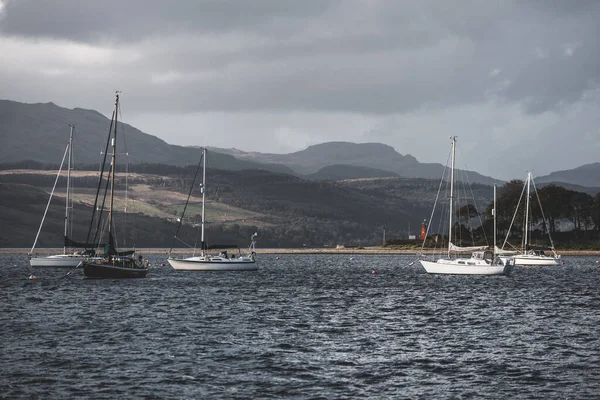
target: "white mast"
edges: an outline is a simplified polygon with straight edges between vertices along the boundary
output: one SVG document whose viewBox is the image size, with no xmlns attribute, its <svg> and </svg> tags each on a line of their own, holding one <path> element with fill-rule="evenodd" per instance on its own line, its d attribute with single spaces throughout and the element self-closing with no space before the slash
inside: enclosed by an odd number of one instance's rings
<svg viewBox="0 0 600 400">
<path fill-rule="evenodd" d="M 63 254 L 66 254 L 67 249 L 66 242 L 66 238 L 68 237 L 70 209 L 70 192 L 71 172 L 72 150 L 72 144 L 74 125 L 69 124 L 70 128 L 70 135 L 68 147 L 69 150 L 68 155 L 67 171 L 66 200 L 65 214 L 64 233 L 65 242 L 64 245 L 64 250 Z"/>
<path fill-rule="evenodd" d="M 201 226 L 201 255 L 204 256 L 205 254 L 204 232 L 205 218 L 205 189 L 206 167 L 206 149 L 204 146 L 202 150 L 203 168 L 203 174 L 201 191 L 202 195 L 202 203 Z"/>
<path fill-rule="evenodd" d="M 524 239 L 523 252 L 526 252 L 529 241 L 529 236 L 528 238 L 529 230 L 529 210 L 530 204 L 529 206 L 530 198 L 530 190 L 531 172 L 528 172 L 527 179 L 527 187 L 526 208 Z"/>
<path fill-rule="evenodd" d="M 451 169 L 450 186 L 450 192 L 449 215 L 449 224 L 448 247 L 448 257 L 450 257 L 450 247 L 452 240 L 452 232 L 453 210 L 454 183 L 455 152 L 456 136 L 451 137 L 452 143 Z"/>
<path fill-rule="evenodd" d="M 496 252 L 495 254 L 496 244 L 496 240 L 497 240 L 496 236 L 497 232 L 496 233 L 497 228 L 496 221 L 497 216 L 496 215 L 496 192 L 497 186 L 495 183 L 493 186 L 493 207 L 492 211 L 493 219 L 493 255 L 494 255 L 493 259 L 495 260 Z"/>
<path fill-rule="evenodd" d="M 113 226 L 113 218 L 114 196 L 115 179 L 116 169 L 116 146 L 117 134 L 118 116 L 119 94 L 117 91 L 116 96 L 114 112 L 115 116 L 114 123 L 114 128 L 112 141 L 112 145 L 110 185 L 109 215 L 108 229 L 108 233 L 109 243 L 112 236 Z"/>
</svg>

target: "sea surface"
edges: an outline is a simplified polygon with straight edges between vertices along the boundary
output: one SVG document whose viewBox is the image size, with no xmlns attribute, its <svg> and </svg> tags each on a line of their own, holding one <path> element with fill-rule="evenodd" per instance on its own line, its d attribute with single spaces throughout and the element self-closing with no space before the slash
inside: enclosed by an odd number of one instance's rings
<svg viewBox="0 0 600 400">
<path fill-rule="evenodd" d="M 280 398 L 313 399 L 385 398 L 444 399 L 600 399 L 600 269 L 595 257 L 565 257 L 562 267 L 517 267 L 510 276 L 447 276 L 426 274 L 413 256 L 389 255 L 258 255 L 259 272 L 208 272 L 172 271 L 162 255 L 150 255 L 151 271 L 147 279 L 117 280 L 84 280 L 81 270 L 57 269 L 30 269 L 26 255 L 0 255 L 0 399 L 32 398 L 157 399 L 257 399 Z M 38 279 L 27 279 L 33 272 Z"/>
</svg>

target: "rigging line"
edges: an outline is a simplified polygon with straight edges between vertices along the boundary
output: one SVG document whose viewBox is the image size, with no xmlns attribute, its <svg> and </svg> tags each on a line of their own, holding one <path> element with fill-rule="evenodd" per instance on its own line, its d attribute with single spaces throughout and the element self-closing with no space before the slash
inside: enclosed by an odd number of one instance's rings
<svg viewBox="0 0 600 400">
<path fill-rule="evenodd" d="M 481 228 L 482 233 L 487 247 L 489 244 L 485 231 L 483 228 L 483 222 L 481 218 L 481 214 L 479 211 L 480 209 L 478 205 L 471 187 L 467 173 L 465 176 L 471 197 L 468 197 L 466 192 L 468 188 L 464 188 L 465 194 L 465 198 L 469 198 L 472 202 L 473 204 L 467 203 L 467 213 L 466 218 L 468 222 L 471 235 L 471 240 L 472 246 L 475 246 L 475 229 L 472 222 L 473 218 L 471 212 L 471 207 L 468 205 L 472 205 L 476 214 L 477 219 Z"/>
<path fill-rule="evenodd" d="M 550 233 L 550 228 L 545 217 L 537 189 L 532 175 L 531 178 L 531 182 L 533 186 L 540 209 L 544 223 L 545 226 L 548 233 L 548 236 L 553 250 L 554 252 L 554 246 Z"/>
<path fill-rule="evenodd" d="M 479 206 L 475 197 L 470 180 L 469 179 L 469 175 L 467 172 L 468 166 L 465 162 L 465 168 L 462 174 L 467 183 L 469 190 L 470 195 L 474 206 L 477 212 L 477 216 L 479 223 L 482 228 L 483 235 L 487 246 L 489 246 L 489 242 L 486 233 L 484 228 L 483 230 L 483 221 L 481 218 L 481 214 L 479 211 Z M 475 246 L 474 239 L 473 230 L 471 226 L 470 227 L 472 238 L 472 242 Z M 465 191 L 465 198 L 467 198 L 466 191 L 463 185 L 463 191 Z M 469 213 L 468 215 L 469 223 L 471 218 Z"/>
<path fill-rule="evenodd" d="M 523 226 L 525 232 L 525 230 L 529 231 L 529 225 L 528 221 L 527 214 L 529 211 L 526 204 L 525 212 L 522 217 L 521 226 Z M 526 237 L 530 235 L 528 234 L 523 234 L 521 238 L 521 242 L 520 247 L 521 245 L 521 251 L 525 252 L 527 243 L 526 242 Z"/>
<path fill-rule="evenodd" d="M 122 226 L 121 230 L 121 235 L 124 239 L 123 247 L 126 247 L 127 233 L 127 217 L 128 195 L 128 189 L 129 167 L 129 162 L 126 138 L 125 129 L 125 125 L 123 122 L 123 115 L 121 105 L 121 101 L 117 105 L 117 117 L 121 116 L 120 117 L 121 125 L 120 135 L 123 139 L 124 149 L 124 154 L 126 158 L 125 185 L 125 196 L 124 213 L 121 217 Z M 121 93 L 121 91 L 118 92 Z"/>
<path fill-rule="evenodd" d="M 123 230 L 124 246 L 126 246 L 127 232 L 126 233 L 127 225 L 127 216 L 128 196 L 128 192 L 129 168 L 129 156 L 127 148 L 126 134 L 125 129 L 125 125 L 123 122 L 123 115 L 121 105 L 121 101 L 118 104 L 118 112 L 120 116 L 121 126 L 121 135 L 119 135 L 123 138 L 124 148 L 124 153 L 126 160 L 125 183 L 125 203 L 124 214 L 122 217 L 123 226 Z"/>
<path fill-rule="evenodd" d="M 184 216 L 193 190 L 198 173 L 204 157 L 204 152 L 202 152 L 199 162 L 197 166 L 191 186 L 181 216 L 172 242 L 171 247 L 168 254 L 170 255 L 172 251 L 175 240 L 176 239 L 183 221 Z M 206 190 L 203 187 L 202 190 Z"/>
<path fill-rule="evenodd" d="M 444 180 L 444 178 L 446 175 L 448 163 L 451 156 L 451 150 L 448 155 L 446 164 L 442 169 L 442 175 L 436 196 L 434 203 L 434 206 L 431 213 L 428 225 L 427 226 L 425 237 L 423 241 L 421 249 L 421 253 L 423 252 L 427 238 L 428 237 L 431 225 L 435 211 Z"/>
<path fill-rule="evenodd" d="M 450 194 L 451 190 L 450 188 L 449 179 L 442 182 L 446 185 L 443 187 L 444 193 L 444 201 L 441 202 L 438 223 L 437 232 L 441 232 L 448 231 L 449 218 L 450 202 Z M 439 233 L 436 237 L 437 239 L 442 238 L 442 240 L 436 240 L 434 249 L 435 249 L 436 254 L 442 254 L 444 246 L 444 235 Z M 445 171 L 451 171 L 448 167 Z M 451 163 L 448 159 L 446 163 Z M 450 172 L 449 177 L 453 176 Z M 451 152 L 449 157 L 451 157 Z"/>
<path fill-rule="evenodd" d="M 519 250 L 518 248 L 511 243 L 510 242 L 506 242 L 507 245 L 514 250 Z"/>
<path fill-rule="evenodd" d="M 70 146 L 68 143 L 67 145 L 56 177 L 53 188 L 44 213 L 33 245 L 31 249 L 29 254 L 31 255 L 37 243 L 44 221 L 52 199 L 57 184 L 60 176 L 65 159 L 69 150 Z"/>
<path fill-rule="evenodd" d="M 193 252 L 193 256 L 195 256 L 195 252 L 197 248 L 198 237 L 200 233 L 200 229 L 196 229 L 196 234 L 194 242 Z M 204 250 L 204 245 L 205 244 L 201 243 L 202 250 Z"/>
<path fill-rule="evenodd" d="M 139 237 L 139 224 L 137 212 L 135 212 L 131 215 L 133 215 L 133 233 L 131 238 L 132 242 L 131 246 L 135 249 L 137 245 L 137 240 Z M 138 203 L 134 200 L 132 200 L 132 209 L 134 210 L 138 209 L 137 208 L 136 204 Z"/>
<path fill-rule="evenodd" d="M 177 237 L 173 238 L 175 239 L 187 246 L 189 248 L 194 248 L 193 246 L 188 244 L 188 243 L 185 242 L 181 239 Z"/>
<path fill-rule="evenodd" d="M 455 171 L 455 173 L 458 178 L 455 182 L 455 193 L 457 193 L 455 203 L 455 210 L 450 210 L 456 217 L 456 225 L 457 227 L 454 231 L 453 238 L 456 238 L 456 242 L 460 245 L 463 241 L 463 236 L 462 238 L 463 231 L 461 228 L 462 224 L 461 221 L 462 217 L 461 208 L 460 204 L 464 201 L 462 200 L 467 198 L 466 193 L 464 189 L 464 178 L 461 178 L 462 172 L 461 170 Z M 468 224 L 470 223 L 467 217 L 466 219 Z M 463 194 L 460 193 L 462 189 Z M 458 184 L 460 181 L 461 185 Z M 458 232 L 455 230 L 458 229 Z"/>
<path fill-rule="evenodd" d="M 72 195 L 68 196 L 67 210 L 68 209 L 69 216 L 67 233 L 69 238 L 73 238 L 73 231 L 74 209 Z M 72 171 L 74 171 L 73 142 L 71 137 L 71 148 L 69 152 L 69 160 L 68 164 L 69 168 L 69 172 L 66 177 L 71 177 L 71 179 L 67 178 L 68 180 L 68 184 L 70 188 L 70 192 L 73 193 L 74 191 L 74 183 L 73 185 L 74 180 L 72 176 Z M 72 125 L 74 129 L 76 124 L 69 124 Z"/>
<path fill-rule="evenodd" d="M 126 162 L 125 169 L 126 167 L 125 176 L 125 194 L 124 211 L 121 219 L 122 223 L 122 236 L 124 239 L 123 246 L 126 247 L 127 233 L 126 228 L 127 230 L 127 217 L 128 195 L 128 188 L 129 166 L 129 162 L 128 155 L 129 154 L 125 153 Z"/>
<path fill-rule="evenodd" d="M 104 172 L 106 162 L 107 154 L 111 136 L 112 129 L 114 121 L 115 115 L 116 110 L 113 110 L 113 114 L 112 114 L 108 137 L 105 148 L 103 160 L 101 165 L 98 183 L 97 189 L 95 197 L 94 206 L 93 206 L 91 219 L 86 240 L 86 247 L 89 242 L 90 237 L 92 228 L 94 224 L 94 218 L 96 213 L 97 207 L 98 196 L 100 192 L 102 180 Z"/>
<path fill-rule="evenodd" d="M 428 229 L 426 235 L 426 237 L 430 235 L 429 231 L 430 232 L 441 232 L 445 230 L 444 228 L 447 221 L 447 210 L 448 206 L 445 204 L 440 207 L 439 216 L 440 216 L 436 227 L 433 226 L 433 222 Z M 438 240 L 440 236 L 439 234 L 434 235 L 433 254 L 438 254 L 442 253 L 443 243 L 443 238 L 441 242 Z"/>
<path fill-rule="evenodd" d="M 502 249 L 504 249 L 505 245 L 507 244 L 510 233 L 511 230 L 517 215 L 524 193 L 526 189 L 526 185 L 524 183 L 523 187 L 519 200 L 514 212 L 513 217 L 509 226 L 505 239 L 501 248 Z"/>
<path fill-rule="evenodd" d="M 111 168 L 111 169 L 108 173 L 104 191 L 104 193 L 101 206 L 100 211 L 98 218 L 98 223 L 96 231 L 96 233 L 94 236 L 93 244 L 100 240 L 98 233 L 99 232 L 102 221 L 102 217 L 105 209 L 105 205 L 111 179 L 111 176 L 113 172 L 113 168 Z"/>
<path fill-rule="evenodd" d="M 104 191 L 102 202 L 100 209 L 100 212 L 98 218 L 98 227 L 95 234 L 93 243 L 99 242 L 102 235 L 98 235 L 99 229 L 102 222 L 102 217 L 105 211 L 106 198 L 107 198 L 109 191 L 109 187 L 111 182 L 112 174 L 114 174 L 114 168 L 111 168 L 108 173 Z M 114 230 L 114 223 L 113 226 L 108 226 L 109 232 Z M 114 240 L 114 235 L 113 238 Z"/>
<path fill-rule="evenodd" d="M 77 269 L 81 267 L 82 263 L 81 261 L 76 267 L 68 271 L 63 277 L 64 278 L 68 277 L 69 275 Z"/>
<path fill-rule="evenodd" d="M 124 148 L 125 153 L 127 156 L 127 146 L 125 134 L 125 129 L 123 121 L 123 116 L 121 106 L 121 102 L 119 102 L 118 107 L 118 116 L 120 116 L 119 122 L 120 120 L 121 122 L 121 131 L 120 131 L 122 138 L 123 136 Z"/>
</svg>

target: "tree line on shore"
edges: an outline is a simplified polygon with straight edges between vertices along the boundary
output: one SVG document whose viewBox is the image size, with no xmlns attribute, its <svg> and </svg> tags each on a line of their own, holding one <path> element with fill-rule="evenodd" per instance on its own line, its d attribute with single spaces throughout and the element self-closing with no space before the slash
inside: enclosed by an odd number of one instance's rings
<svg viewBox="0 0 600 400">
<path fill-rule="evenodd" d="M 586 193 L 570 190 L 555 184 L 549 184 L 531 192 L 529 201 L 530 207 L 528 222 L 530 244 L 568 248 L 600 249 L 600 192 L 594 196 Z M 527 195 L 524 190 L 525 184 L 522 180 L 511 180 L 498 189 L 495 212 L 498 242 L 500 248 L 505 243 L 511 248 L 523 248 L 523 242 L 526 217 L 525 208 Z M 475 245 L 490 245 L 494 227 L 493 221 L 494 203 L 489 203 L 481 213 L 471 204 L 463 205 L 455 211 L 456 221 L 453 225 L 453 242 L 458 245 L 468 246 Z M 446 231 L 431 232 L 425 244 L 431 247 L 439 247 L 440 243 L 447 244 L 448 235 Z"/>
</svg>

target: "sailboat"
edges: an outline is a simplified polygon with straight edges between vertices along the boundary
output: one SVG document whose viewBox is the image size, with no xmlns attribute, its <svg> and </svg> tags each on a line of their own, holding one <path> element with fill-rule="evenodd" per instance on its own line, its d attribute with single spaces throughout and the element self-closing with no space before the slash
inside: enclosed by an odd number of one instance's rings
<svg viewBox="0 0 600 400">
<path fill-rule="evenodd" d="M 181 227 L 187 206 L 189 202 L 200 165 L 202 164 L 202 180 L 201 189 L 202 197 L 201 230 L 201 247 L 199 255 L 195 255 L 196 249 L 194 246 L 192 257 L 186 258 L 172 258 L 170 255 L 173 249 L 172 245 L 169 254 L 168 262 L 174 270 L 202 271 L 244 271 L 259 270 L 255 260 L 255 239 L 258 233 L 254 233 L 251 237 L 251 242 L 246 255 L 240 254 L 238 246 L 232 245 L 216 245 L 208 246 L 205 241 L 205 234 L 204 230 L 205 222 L 206 169 L 206 148 L 202 148 L 202 152 L 201 159 L 197 167 L 195 175 L 178 225 L 173 240 L 179 239 L 177 235 Z M 238 248 L 238 255 L 228 255 L 226 249 Z M 220 249 L 219 254 L 209 254 L 207 250 Z"/>
<path fill-rule="evenodd" d="M 438 259 L 434 261 L 421 258 L 419 261 L 427 273 L 434 274 L 486 275 L 501 275 L 509 272 L 510 266 L 506 265 L 500 264 L 493 251 L 487 250 L 487 246 L 458 247 L 452 243 L 452 220 L 453 216 L 454 182 L 455 157 L 456 143 L 456 138 L 454 135 L 451 139 L 451 160 L 450 183 L 449 226 L 447 257 Z M 451 253 L 460 253 L 472 251 L 470 258 L 451 258 Z"/>
<path fill-rule="evenodd" d="M 29 253 L 29 259 L 31 267 L 76 267 L 78 264 L 89 256 L 83 251 L 78 252 L 73 250 L 75 248 L 86 248 L 85 244 L 77 243 L 70 238 L 72 221 L 71 180 L 71 175 L 73 159 L 73 137 L 74 125 L 70 125 L 70 133 L 69 140 L 58 171 L 55 182 L 32 247 Z M 46 256 L 33 256 L 33 252 L 35 248 L 45 220 L 49 207 L 65 162 L 65 158 L 67 162 L 66 198 L 64 224 L 64 245 L 62 254 L 58 254 Z"/>
<path fill-rule="evenodd" d="M 114 200 L 116 165 L 116 150 L 119 103 L 119 92 L 117 92 L 106 148 L 112 143 L 111 165 L 107 180 L 107 186 L 110 182 L 110 189 L 109 206 L 107 228 L 108 243 L 104 245 L 104 255 L 93 259 L 82 260 L 79 266 L 83 268 L 84 276 L 88 278 L 141 278 L 146 277 L 149 269 L 148 263 L 141 255 L 136 259 L 135 254 L 135 250 L 123 251 L 118 251 L 114 236 L 114 226 L 113 222 Z M 106 163 L 107 152 L 105 150 L 102 168 L 100 174 L 94 207 L 94 213 L 96 212 L 103 179 L 104 168 Z M 93 243 L 95 243 L 101 229 L 102 219 L 102 211 L 99 216 Z M 93 214 L 88 233 L 88 243 L 94 222 L 94 216 Z M 104 208 L 104 203 L 107 193 L 106 187 L 103 196 L 101 211 Z"/>
<path fill-rule="evenodd" d="M 511 262 L 517 266 L 556 266 L 561 264 L 560 257 L 555 251 L 549 229 L 547 230 L 549 239 L 552 247 L 532 246 L 530 242 L 531 236 L 529 220 L 530 214 L 530 196 L 531 182 L 534 186 L 534 192 L 537 193 L 531 172 L 528 172 L 526 181 L 523 190 L 526 191 L 525 220 L 523 239 L 520 252 L 512 252 L 512 255 L 500 256 L 504 262 Z M 506 246 L 512 225 L 519 209 L 519 205 L 517 205 L 510 227 L 501 250 Z M 551 251 L 552 255 L 545 254 L 545 251 Z M 546 222 L 542 209 L 542 217 Z"/>
</svg>

